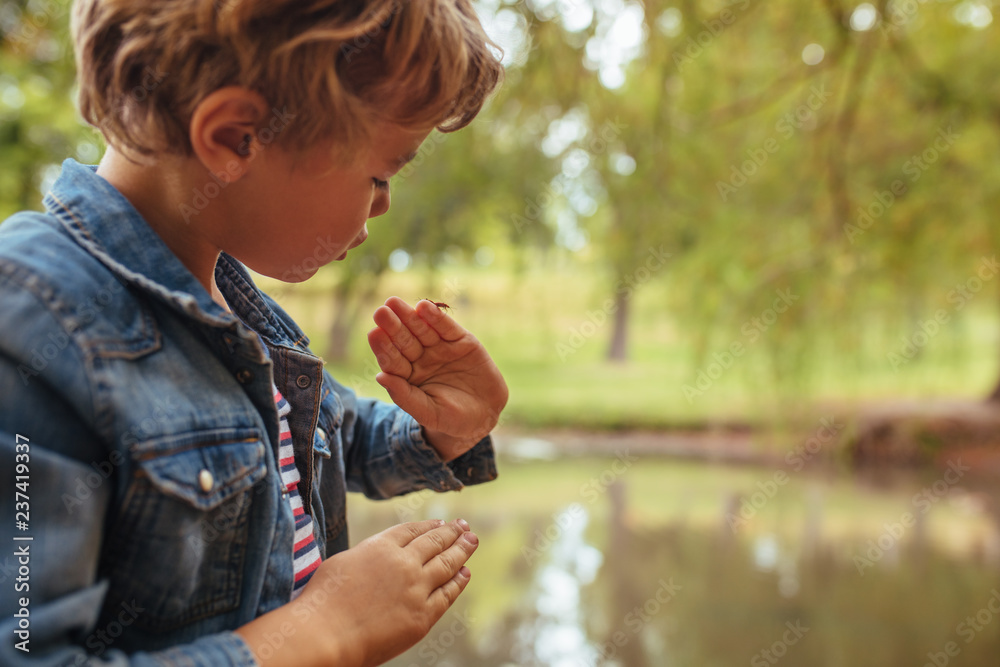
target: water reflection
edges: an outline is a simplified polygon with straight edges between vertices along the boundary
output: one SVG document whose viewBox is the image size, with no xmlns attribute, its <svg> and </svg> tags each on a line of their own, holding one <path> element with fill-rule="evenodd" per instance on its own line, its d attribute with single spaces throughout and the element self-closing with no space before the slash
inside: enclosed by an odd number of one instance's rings
<svg viewBox="0 0 1000 667">
<path fill-rule="evenodd" d="M 935 470 L 880 478 L 876 484 L 850 475 L 798 475 L 736 528 L 728 517 L 775 471 L 643 458 L 595 496 L 588 482 L 610 469 L 613 459 L 503 462 L 498 482 L 443 496 L 429 494 L 391 503 L 352 502 L 352 533 L 357 539 L 400 520 L 399 503 L 405 503 L 407 521 L 434 516 L 465 516 L 479 533 L 482 546 L 470 564 L 474 574 L 469 589 L 424 642 L 390 664 L 399 667 L 426 665 L 627 667 L 765 665 L 880 667 L 939 665 L 994 667 L 1000 663 L 1000 513 L 1000 494 L 992 480 L 965 478 L 923 511 L 913 498 L 937 479 Z"/>
<path fill-rule="evenodd" d="M 782 551 L 777 535 L 772 534 L 764 534 L 755 538 L 752 547 L 753 565 L 759 572 L 774 572 L 778 574 L 777 587 L 780 594 L 784 597 L 789 598 L 794 596 L 798 593 L 800 588 L 797 559 L 793 553 Z"/>
<path fill-rule="evenodd" d="M 592 583 L 603 561 L 602 553 L 585 542 L 584 535 L 589 519 L 587 511 L 581 505 L 572 505 L 558 514 L 555 526 L 559 528 L 557 536 L 551 543 L 546 556 L 538 569 L 530 594 L 534 597 L 535 617 L 527 619 L 518 630 L 518 642 L 513 651 L 520 665 L 550 665 L 554 667 L 577 667 L 594 664 L 598 654 L 587 638 L 583 606 L 581 602 L 581 589 Z"/>
</svg>

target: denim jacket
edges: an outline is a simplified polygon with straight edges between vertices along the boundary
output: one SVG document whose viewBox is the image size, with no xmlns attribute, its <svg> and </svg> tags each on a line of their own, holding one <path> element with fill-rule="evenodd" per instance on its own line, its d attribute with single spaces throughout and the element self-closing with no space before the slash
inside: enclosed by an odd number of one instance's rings
<svg viewBox="0 0 1000 667">
<path fill-rule="evenodd" d="M 377 500 L 425 488 L 446 491 L 496 478 L 493 445 L 488 437 L 455 461 L 444 464 L 423 439 L 419 425 L 396 406 L 357 396 L 331 378 L 290 316 L 256 287 L 241 263 L 223 253 L 216 266 L 216 280 L 234 315 L 219 306 L 127 201 L 91 168 L 69 160 L 44 202 L 46 212 L 21 212 L 0 225 L 0 536 L 0 665 L 136 664 L 254 665 L 253 654 L 233 630 L 289 601 L 293 583 L 293 519 L 277 470 L 279 419 L 272 394 L 272 379 L 293 407 L 289 417 L 304 504 L 314 519 L 315 537 L 324 558 L 348 547 L 344 492 L 352 489 Z"/>
</svg>

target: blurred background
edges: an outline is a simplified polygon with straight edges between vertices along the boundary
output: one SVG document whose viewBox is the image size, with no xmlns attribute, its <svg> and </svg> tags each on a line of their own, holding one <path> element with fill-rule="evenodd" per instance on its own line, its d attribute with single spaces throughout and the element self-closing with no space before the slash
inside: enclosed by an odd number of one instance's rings
<svg viewBox="0 0 1000 667">
<path fill-rule="evenodd" d="M 503 48 L 508 80 L 473 125 L 455 134 L 434 134 L 393 182 L 393 210 L 371 223 L 369 242 L 302 285 L 259 280 L 303 326 L 337 378 L 362 394 L 382 396 L 365 338 L 373 309 L 390 295 L 447 302 L 454 317 L 484 341 L 508 380 L 512 397 L 496 435 L 500 478 L 451 495 L 418 494 L 383 503 L 352 497 L 350 511 L 354 542 L 399 521 L 464 515 L 482 538 L 468 591 L 424 641 L 392 665 L 625 665 L 994 666 L 1000 663 L 1000 271 L 995 255 L 1000 242 L 1000 35 L 992 0 L 827 0 L 805 3 L 774 0 L 524 0 L 478 2 L 482 23 Z M 66 1 L 2 1 L 0 12 L 0 218 L 39 203 L 65 157 L 98 162 L 104 142 L 76 119 Z M 318 251 L 304 271 L 330 260 Z"/>
</svg>

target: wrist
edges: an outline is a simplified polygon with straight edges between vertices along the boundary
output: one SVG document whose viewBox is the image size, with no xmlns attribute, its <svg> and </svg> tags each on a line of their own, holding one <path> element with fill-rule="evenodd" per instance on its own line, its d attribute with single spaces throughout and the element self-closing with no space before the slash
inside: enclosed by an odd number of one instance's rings
<svg viewBox="0 0 1000 667">
<path fill-rule="evenodd" d="M 360 664 L 356 659 L 353 663 L 338 638 L 339 633 L 330 631 L 329 627 L 324 628 L 316 627 L 311 621 L 318 609 L 302 607 L 294 601 L 259 617 L 235 630 L 248 646 L 261 667 L 282 667 L 286 665 L 300 667 L 335 665 L 339 667 L 353 667 Z"/>
<path fill-rule="evenodd" d="M 307 664 L 317 664 L 325 666 L 334 665 L 338 667 L 360 667 L 361 663 L 356 656 L 350 656 L 342 641 L 342 633 L 327 626 L 322 628 L 305 622 L 314 643 L 313 650 L 313 655 L 319 662 L 312 662 Z M 298 612 L 299 617 L 306 618 L 315 614 L 320 610 L 313 608 L 304 608 L 304 611 Z"/>
<path fill-rule="evenodd" d="M 438 431 L 421 426 L 421 433 L 425 441 L 437 454 L 442 461 L 446 463 L 451 461 L 465 453 L 479 442 L 482 438 L 469 439 L 470 438 L 460 438 Z"/>
</svg>

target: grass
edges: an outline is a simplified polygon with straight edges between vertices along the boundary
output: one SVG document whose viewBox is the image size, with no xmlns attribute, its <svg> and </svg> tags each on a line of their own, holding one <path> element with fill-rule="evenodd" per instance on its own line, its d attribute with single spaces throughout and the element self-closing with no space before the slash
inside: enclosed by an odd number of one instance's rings
<svg viewBox="0 0 1000 667">
<path fill-rule="evenodd" d="M 894 370 L 886 355 L 900 346 L 898 333 L 880 333 L 863 322 L 843 323 L 864 330 L 863 345 L 845 354 L 818 344 L 812 353 L 795 364 L 796 372 L 777 383 L 774 359 L 788 363 L 788 359 L 769 356 L 765 348 L 791 332 L 769 331 L 700 395 L 691 395 L 700 371 L 709 369 L 694 351 L 702 338 L 709 340 L 708 355 L 727 348 L 725 341 L 740 340 L 740 323 L 728 323 L 709 332 L 680 320 L 667 307 L 669 290 L 686 288 L 655 278 L 636 292 L 632 312 L 628 363 L 615 364 L 604 360 L 612 325 L 600 314 L 610 288 L 600 275 L 583 267 L 531 269 L 519 276 L 482 267 L 452 266 L 441 272 L 436 281 L 460 286 L 458 297 L 449 298 L 453 316 L 483 341 L 506 377 L 512 395 L 504 416 L 507 424 L 536 428 L 569 426 L 590 429 L 650 428 L 662 429 L 725 422 L 760 423 L 777 421 L 793 407 L 926 397 L 978 398 L 992 389 L 1000 363 L 1000 319 L 984 297 L 925 346 L 918 358 Z M 311 337 L 313 350 L 323 356 L 334 306 L 329 288 L 336 274 L 329 272 L 293 287 L 260 278 L 261 287 L 274 294 Z M 367 318 L 352 335 L 348 363 L 330 363 L 330 372 L 363 395 L 386 396 L 374 380 L 375 368 L 364 334 L 371 325 Z M 424 296 L 438 298 L 426 272 L 412 271 L 389 274 L 364 312 L 372 312 L 384 298 L 394 294 L 413 301 Z"/>
</svg>

